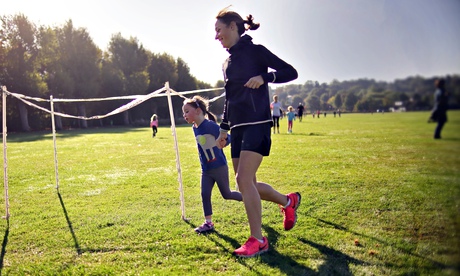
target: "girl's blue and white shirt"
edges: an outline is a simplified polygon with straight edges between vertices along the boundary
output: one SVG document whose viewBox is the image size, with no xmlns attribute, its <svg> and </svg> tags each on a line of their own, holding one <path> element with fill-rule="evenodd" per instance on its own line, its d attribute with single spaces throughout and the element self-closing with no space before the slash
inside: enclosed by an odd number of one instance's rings
<svg viewBox="0 0 460 276">
<path fill-rule="evenodd" d="M 227 165 L 227 160 L 223 150 L 218 148 L 216 144 L 216 141 L 219 136 L 220 132 L 219 127 L 215 122 L 206 119 L 197 127 L 193 126 L 193 129 L 197 143 L 197 144 L 201 166 L 203 171 L 207 171 L 222 166 Z M 227 135 L 227 146 L 230 142 L 230 135 Z"/>
</svg>

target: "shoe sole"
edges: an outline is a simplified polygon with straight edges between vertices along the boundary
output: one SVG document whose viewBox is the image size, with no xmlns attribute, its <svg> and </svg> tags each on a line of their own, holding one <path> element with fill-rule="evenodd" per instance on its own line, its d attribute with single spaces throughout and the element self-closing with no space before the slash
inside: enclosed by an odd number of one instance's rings
<svg viewBox="0 0 460 276">
<path fill-rule="evenodd" d="M 259 255 L 264 253 L 267 252 L 270 247 L 269 248 L 268 244 L 267 242 L 267 247 L 258 251 L 255 253 L 251 255 L 240 255 L 234 252 L 233 251 L 233 256 L 244 258 L 249 258 L 257 256 L 259 256 Z"/>
<path fill-rule="evenodd" d="M 267 252 L 269 249 L 268 247 L 267 249 L 261 250 L 251 255 L 239 255 L 235 253 L 232 254 L 237 257 L 248 258 L 255 257 Z"/>
<path fill-rule="evenodd" d="M 202 231 L 196 230 L 194 231 L 199 234 L 214 232 L 215 230 L 216 229 L 211 229 L 209 230 Z"/>
<path fill-rule="evenodd" d="M 295 207 L 294 208 L 295 213 L 295 217 L 293 225 L 290 229 L 284 229 L 287 231 L 291 230 L 296 224 L 297 218 L 297 214 L 296 212 L 301 202 L 301 194 L 297 192 L 296 191 L 296 195 L 298 196 L 298 201 Z"/>
</svg>

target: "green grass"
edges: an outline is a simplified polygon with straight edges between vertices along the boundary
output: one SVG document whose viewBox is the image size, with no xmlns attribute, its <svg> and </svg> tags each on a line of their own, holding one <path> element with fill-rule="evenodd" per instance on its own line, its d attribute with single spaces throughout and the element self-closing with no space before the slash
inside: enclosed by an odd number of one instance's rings
<svg viewBox="0 0 460 276">
<path fill-rule="evenodd" d="M 343 114 L 341 118 L 330 116 L 318 118 L 306 117 L 302 122 L 294 121 L 294 134 L 286 134 L 286 119 L 281 120 L 282 134 L 272 135 L 272 153 L 263 161 L 257 179 L 269 183 L 282 193 L 298 191 L 302 194 L 302 203 L 298 211 L 298 224 L 290 231 L 284 231 L 278 205 L 263 201 L 263 232 L 270 240 L 270 252 L 257 258 L 241 259 L 231 256 L 231 252 L 248 238 L 249 230 L 242 202 L 224 201 L 216 188 L 213 194 L 214 220 L 217 232 L 207 235 L 196 235 L 192 229 L 203 222 L 199 183 L 200 167 L 191 126 L 177 127 L 177 134 L 185 196 L 186 222 L 181 219 L 180 197 L 173 136 L 169 127 L 160 127 L 157 138 L 151 138 L 150 128 L 110 128 L 64 131 L 58 133 L 59 190 L 56 190 L 52 134 L 46 132 L 8 135 L 8 163 L 10 219 L 0 223 L 0 232 L 3 236 L 1 256 L 1 275 L 208 275 L 213 274 L 236 275 L 460 275 L 460 111 L 451 111 L 440 141 L 432 139 L 435 125 L 426 123 L 429 113 Z M 231 187 L 236 184 L 231 173 Z M 5 202 L 2 196 L 0 203 L 4 208 Z M 229 147 L 225 151 L 229 159 Z"/>
</svg>

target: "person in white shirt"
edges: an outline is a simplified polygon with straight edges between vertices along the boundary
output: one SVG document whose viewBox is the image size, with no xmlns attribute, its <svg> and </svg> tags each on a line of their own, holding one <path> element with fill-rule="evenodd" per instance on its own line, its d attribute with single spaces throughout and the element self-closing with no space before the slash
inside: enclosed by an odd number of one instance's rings
<svg viewBox="0 0 460 276">
<path fill-rule="evenodd" d="M 273 133 L 274 135 L 277 128 L 278 132 L 279 134 L 279 120 L 281 116 L 282 109 L 281 108 L 281 104 L 282 103 L 278 102 L 278 96 L 276 95 L 273 96 L 273 101 L 270 105 L 272 111 L 273 127 Z"/>
</svg>

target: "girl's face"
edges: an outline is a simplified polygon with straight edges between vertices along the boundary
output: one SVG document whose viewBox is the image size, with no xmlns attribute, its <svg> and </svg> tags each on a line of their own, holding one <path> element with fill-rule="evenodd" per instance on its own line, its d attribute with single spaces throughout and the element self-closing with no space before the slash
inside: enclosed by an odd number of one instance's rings
<svg viewBox="0 0 460 276">
<path fill-rule="evenodd" d="M 198 108 L 193 107 L 189 104 L 185 104 L 182 108 L 183 112 L 183 116 L 186 121 L 191 124 L 196 122 L 198 117 L 200 113 Z"/>
<path fill-rule="evenodd" d="M 239 37 L 236 24 L 233 21 L 231 24 L 227 25 L 218 19 L 215 24 L 215 30 L 216 32 L 215 39 L 220 41 L 223 47 L 227 49 L 231 48 L 238 41 Z"/>
</svg>

